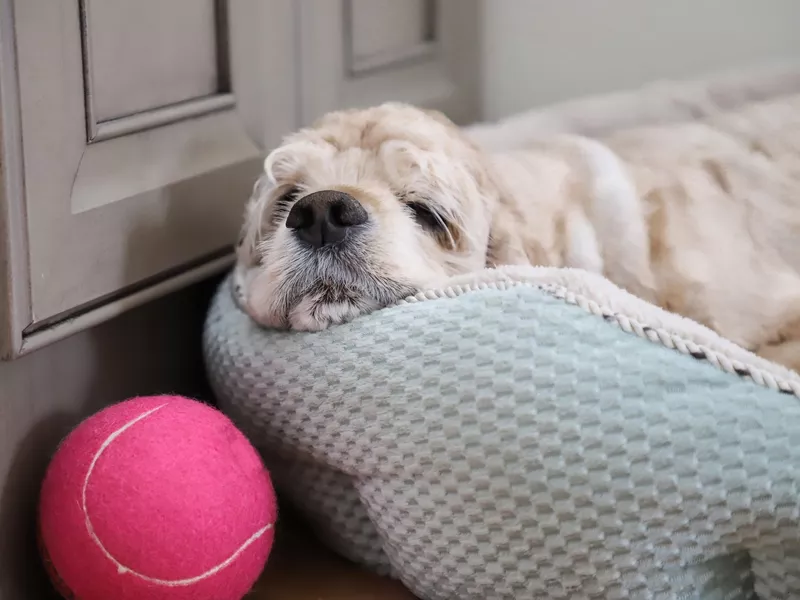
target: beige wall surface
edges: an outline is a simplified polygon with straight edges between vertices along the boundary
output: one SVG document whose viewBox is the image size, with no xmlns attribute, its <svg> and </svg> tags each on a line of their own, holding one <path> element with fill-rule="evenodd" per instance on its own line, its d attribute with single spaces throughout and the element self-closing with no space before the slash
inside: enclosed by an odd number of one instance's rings
<svg viewBox="0 0 800 600">
<path fill-rule="evenodd" d="M 581 0 L 483 0 L 483 88 L 484 118 L 495 119 L 535 106 L 585 94 L 600 93 L 637 86 L 656 79 L 693 77 L 712 72 L 800 58 L 800 2 L 794 0 L 673 0 L 664 3 L 653 0 L 615 0 L 611 2 L 589 2 Z"/>
<path fill-rule="evenodd" d="M 84 417 L 109 403 L 142 394 L 175 392 L 197 397 L 206 397 L 201 350 L 201 330 L 207 303 L 215 284 L 209 282 L 188 289 L 128 313 L 97 328 L 77 335 L 11 362 L 0 362 L 0 600 L 45 600 L 52 598 L 39 562 L 35 545 L 35 512 L 39 485 L 50 456 L 63 436 Z"/>
</svg>

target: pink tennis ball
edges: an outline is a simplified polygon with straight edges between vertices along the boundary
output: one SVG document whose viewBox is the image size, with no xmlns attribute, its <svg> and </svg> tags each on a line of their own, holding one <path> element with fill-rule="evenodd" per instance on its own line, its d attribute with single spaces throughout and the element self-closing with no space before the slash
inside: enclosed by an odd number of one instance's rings
<svg viewBox="0 0 800 600">
<path fill-rule="evenodd" d="M 51 577 L 63 596 L 83 600 L 239 600 L 251 589 L 265 564 L 272 545 L 277 506 L 271 480 L 255 449 L 224 414 L 202 403 L 177 396 L 141 397 L 108 407 L 84 421 L 60 444 L 44 478 L 39 507 L 39 544 Z"/>
</svg>

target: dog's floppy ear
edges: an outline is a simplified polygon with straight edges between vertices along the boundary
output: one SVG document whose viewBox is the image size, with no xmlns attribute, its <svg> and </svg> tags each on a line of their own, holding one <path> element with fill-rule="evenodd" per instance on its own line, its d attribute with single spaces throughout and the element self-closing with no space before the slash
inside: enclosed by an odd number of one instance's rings
<svg viewBox="0 0 800 600">
<path fill-rule="evenodd" d="M 491 268 L 504 265 L 530 265 L 531 263 L 527 255 L 519 227 L 520 220 L 514 219 L 513 212 L 508 209 L 501 200 L 493 212 L 487 249 L 486 266 Z"/>
<path fill-rule="evenodd" d="M 525 239 L 521 224 L 525 222 L 523 216 L 514 202 L 510 192 L 490 168 L 485 168 L 480 171 L 478 182 L 486 191 L 484 197 L 491 198 L 491 204 L 489 208 L 491 221 L 490 226 L 486 257 L 486 267 L 492 268 L 504 265 L 530 265 L 534 262 L 540 263 L 543 257 L 537 257 L 537 247 L 534 240 Z"/>
<path fill-rule="evenodd" d="M 262 173 L 255 182 L 250 197 L 245 205 L 243 222 L 236 245 L 237 252 L 242 256 L 249 256 L 257 244 L 262 233 L 263 223 L 269 191 L 272 186 L 266 174 Z"/>
</svg>

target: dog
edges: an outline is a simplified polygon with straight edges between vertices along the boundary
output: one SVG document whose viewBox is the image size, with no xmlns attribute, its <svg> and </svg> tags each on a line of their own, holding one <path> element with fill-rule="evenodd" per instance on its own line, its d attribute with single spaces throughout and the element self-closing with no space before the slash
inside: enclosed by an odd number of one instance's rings
<svg viewBox="0 0 800 600">
<path fill-rule="evenodd" d="M 440 286 L 452 276 L 501 265 L 573 267 L 600 274 L 638 297 L 701 323 L 750 351 L 800 371 L 800 96 L 789 96 L 698 121 L 627 129 L 592 139 L 575 135 L 551 135 L 506 152 L 488 152 L 440 113 L 397 103 L 330 113 L 313 125 L 288 136 L 268 157 L 246 208 L 234 277 L 238 302 L 257 323 L 275 328 L 315 332 L 384 307 L 419 291 Z"/>
</svg>

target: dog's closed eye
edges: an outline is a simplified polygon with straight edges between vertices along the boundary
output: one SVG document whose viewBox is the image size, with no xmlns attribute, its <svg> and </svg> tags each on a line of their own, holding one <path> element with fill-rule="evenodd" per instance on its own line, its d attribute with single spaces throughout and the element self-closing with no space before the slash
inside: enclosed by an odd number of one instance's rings
<svg viewBox="0 0 800 600">
<path fill-rule="evenodd" d="M 415 201 L 410 201 L 406 205 L 411 211 L 418 224 L 424 229 L 435 236 L 443 246 L 450 250 L 457 250 L 457 228 L 453 227 L 435 208 L 421 202 Z"/>
<path fill-rule="evenodd" d="M 444 232 L 447 228 L 447 224 L 440 214 L 428 206 L 420 202 L 409 202 L 407 206 L 413 214 L 416 221 L 425 229 L 432 232 Z"/>
</svg>

